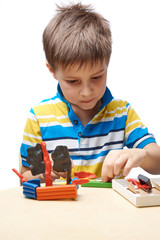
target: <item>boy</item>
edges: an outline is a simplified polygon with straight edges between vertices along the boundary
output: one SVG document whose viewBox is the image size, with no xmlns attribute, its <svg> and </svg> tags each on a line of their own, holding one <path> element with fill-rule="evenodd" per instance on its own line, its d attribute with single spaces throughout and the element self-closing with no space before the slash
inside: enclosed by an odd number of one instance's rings
<svg viewBox="0 0 160 240">
<path fill-rule="evenodd" d="M 110 91 L 106 86 L 108 68 L 112 47 L 111 33 L 109 23 L 100 15 L 96 13 L 88 6 L 83 6 L 80 3 L 66 7 L 58 7 L 58 12 L 54 18 L 50 21 L 43 34 L 43 44 L 47 62 L 46 65 L 53 76 L 58 82 L 57 95 L 50 99 L 45 100 L 31 109 L 30 114 L 25 127 L 23 141 L 21 148 L 22 166 L 21 172 L 27 179 L 40 178 L 43 183 L 44 179 L 44 173 L 33 177 L 26 161 L 27 153 L 27 148 L 43 141 L 47 144 L 47 152 L 51 153 L 58 145 L 67 145 L 73 164 L 73 171 L 84 171 L 91 172 L 102 178 L 104 182 L 109 181 L 120 174 L 123 170 L 123 176 L 127 176 L 131 169 L 139 166 L 151 173 L 160 174 L 160 148 L 156 143 L 153 135 L 149 134 L 147 129 L 143 124 L 136 113 L 127 101 L 118 100 L 114 99 Z M 57 173 L 52 170 L 52 176 L 53 180 L 61 176 L 65 177 L 65 173 Z"/>
</svg>

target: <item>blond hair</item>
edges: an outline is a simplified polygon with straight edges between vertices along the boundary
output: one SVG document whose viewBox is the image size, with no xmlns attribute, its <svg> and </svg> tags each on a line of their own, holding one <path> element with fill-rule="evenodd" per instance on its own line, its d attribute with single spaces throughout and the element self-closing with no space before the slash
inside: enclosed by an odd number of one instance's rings
<svg viewBox="0 0 160 240">
<path fill-rule="evenodd" d="M 90 5 L 87 6 L 80 3 L 63 7 L 57 6 L 57 14 L 51 20 L 45 29 L 43 35 L 43 43 L 46 59 L 53 70 L 59 65 L 63 68 L 70 66 L 78 63 L 80 67 L 85 64 L 89 62 L 93 65 L 95 63 L 100 60 L 101 61 L 105 60 L 108 65 L 112 49 L 112 43 L 111 32 L 109 22 L 105 19 L 99 14 L 93 11 Z"/>
</svg>

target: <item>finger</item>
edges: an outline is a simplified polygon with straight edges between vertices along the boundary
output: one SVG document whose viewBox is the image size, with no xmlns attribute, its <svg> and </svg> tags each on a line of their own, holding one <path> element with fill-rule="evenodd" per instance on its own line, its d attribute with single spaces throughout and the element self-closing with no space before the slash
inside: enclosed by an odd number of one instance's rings
<svg viewBox="0 0 160 240">
<path fill-rule="evenodd" d="M 106 175 L 103 173 L 101 174 L 102 182 L 108 182 L 109 180 L 107 176 L 108 175 Z"/>
<path fill-rule="evenodd" d="M 53 166 L 54 163 L 52 157 L 51 156 L 51 152 L 49 155 L 49 158 L 51 162 L 52 166 Z"/>
<path fill-rule="evenodd" d="M 106 167 L 107 163 L 106 165 L 107 158 L 107 156 L 104 161 L 102 166 L 101 177 L 103 182 L 107 182 L 108 181 L 107 170 L 106 171 L 107 165 Z"/>
<path fill-rule="evenodd" d="M 132 162 L 133 161 L 127 161 L 124 167 L 123 172 L 123 176 L 125 177 L 129 174 L 131 170 L 134 166 Z"/>
<path fill-rule="evenodd" d="M 75 167 L 74 166 L 73 160 L 71 159 L 70 158 L 71 162 L 71 168 Z"/>
<path fill-rule="evenodd" d="M 114 165 L 114 174 L 115 176 L 119 176 L 122 171 L 123 170 L 125 165 L 128 160 L 128 157 L 125 155 L 120 156 L 115 162 Z"/>
<path fill-rule="evenodd" d="M 111 178 L 105 177 L 107 178 L 102 178 L 102 182 L 111 182 L 113 178 Z"/>
<path fill-rule="evenodd" d="M 58 178 L 63 177 L 61 178 L 66 178 L 67 176 L 67 172 L 57 172 L 53 170 L 51 171 L 56 175 L 60 177 Z"/>
<path fill-rule="evenodd" d="M 108 179 L 113 179 L 114 177 L 114 163 L 117 157 L 116 154 L 108 154 L 104 161 L 103 165 L 102 166 L 102 181 L 106 182 L 110 180 Z"/>
<path fill-rule="evenodd" d="M 55 172 L 52 171 L 51 174 L 51 176 L 53 180 L 58 179 L 60 178 L 59 174 Z"/>
<path fill-rule="evenodd" d="M 66 178 L 67 176 L 67 172 L 58 172 L 59 176 L 63 178 Z"/>
</svg>

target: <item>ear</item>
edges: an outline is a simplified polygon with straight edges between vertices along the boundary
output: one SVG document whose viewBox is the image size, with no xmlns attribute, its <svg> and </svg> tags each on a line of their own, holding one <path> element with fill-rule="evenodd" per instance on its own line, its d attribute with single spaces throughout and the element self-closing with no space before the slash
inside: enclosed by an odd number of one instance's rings
<svg viewBox="0 0 160 240">
<path fill-rule="evenodd" d="M 56 80 L 56 76 L 55 73 L 54 73 L 52 68 L 48 62 L 46 62 L 46 65 L 50 72 L 53 76 Z"/>
</svg>

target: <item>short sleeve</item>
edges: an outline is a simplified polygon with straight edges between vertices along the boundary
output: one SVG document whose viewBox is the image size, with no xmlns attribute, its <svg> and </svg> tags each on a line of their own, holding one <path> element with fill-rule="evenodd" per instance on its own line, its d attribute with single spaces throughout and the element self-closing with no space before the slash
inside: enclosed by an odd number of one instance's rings
<svg viewBox="0 0 160 240">
<path fill-rule="evenodd" d="M 154 138 L 153 134 L 152 134 L 148 132 L 148 128 L 144 125 L 139 117 L 135 111 L 128 102 L 127 104 L 127 117 L 125 127 L 125 146 L 129 148 L 144 148 L 147 144 L 151 143 L 156 142 L 155 138 Z"/>
<path fill-rule="evenodd" d="M 29 116 L 26 123 L 23 135 L 23 141 L 21 145 L 20 152 L 22 161 L 22 165 L 27 167 L 29 166 L 27 162 L 26 163 L 27 151 L 28 147 L 35 146 L 36 144 L 41 142 L 42 140 L 40 129 L 39 123 L 37 118 L 36 117 L 34 112 L 33 109 L 31 109 L 29 115 Z"/>
</svg>

